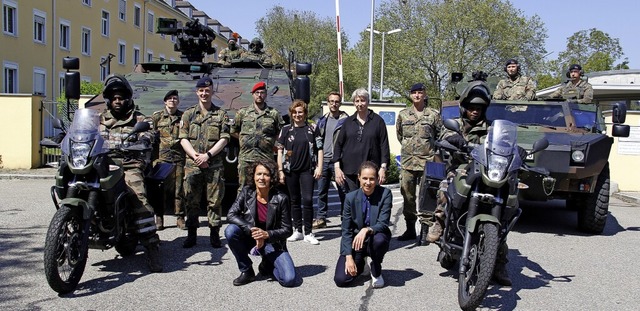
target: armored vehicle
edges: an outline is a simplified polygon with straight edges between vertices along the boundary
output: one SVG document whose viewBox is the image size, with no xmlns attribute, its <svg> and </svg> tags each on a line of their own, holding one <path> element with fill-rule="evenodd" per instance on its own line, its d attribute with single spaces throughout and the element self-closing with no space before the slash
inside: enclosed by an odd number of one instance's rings
<svg viewBox="0 0 640 311">
<path fill-rule="evenodd" d="M 544 179 L 543 175 L 531 172 L 520 174 L 519 179 L 529 188 L 520 190 L 520 198 L 525 200 L 542 201 L 554 199 L 564 199 L 568 208 L 577 211 L 579 229 L 586 232 L 599 234 L 603 231 L 608 214 L 610 179 L 608 157 L 615 137 L 629 137 L 630 127 L 624 124 L 626 116 L 626 104 L 620 103 L 607 106 L 596 104 L 580 104 L 572 100 L 513 101 L 493 100 L 487 111 L 487 117 L 489 121 L 500 119 L 508 120 L 518 125 L 518 143 L 522 147 L 530 151 L 534 142 L 544 136 L 549 142 L 549 148 L 524 159 L 530 166 L 546 168 L 555 180 L 555 185 L 551 179 Z M 458 101 L 449 101 L 442 104 L 442 119 L 459 117 Z M 608 130 L 602 113 L 605 109 L 612 110 L 612 125 Z"/>
<path fill-rule="evenodd" d="M 277 109 L 286 121 L 288 120 L 288 109 L 293 99 L 301 99 L 308 103 L 310 95 L 310 81 L 307 75 L 311 74 L 311 65 L 307 63 L 297 63 L 293 54 L 289 56 L 287 65 L 267 63 L 253 57 L 234 59 L 230 65 L 213 62 L 203 62 L 205 55 L 217 52 L 211 45 L 216 36 L 211 29 L 199 23 L 197 19 L 183 24 L 175 19 L 159 18 L 157 33 L 176 36 L 175 50 L 181 52 L 181 61 L 163 60 L 137 64 L 133 72 L 124 75 L 134 90 L 133 99 L 138 109 L 147 116 L 164 108 L 163 96 L 170 90 L 179 90 L 180 104 L 179 109 L 184 110 L 198 103 L 195 91 L 196 80 L 208 75 L 213 81 L 213 104 L 228 111 L 231 119 L 239 109 L 253 104 L 253 99 L 250 92 L 253 85 L 263 80 L 268 86 L 267 104 Z M 234 194 L 237 187 L 237 167 L 238 141 L 233 137 L 226 149 L 226 158 L 225 175 L 227 194 Z M 104 101 L 99 94 L 84 105 L 89 108 L 104 109 Z M 225 196 L 224 207 L 228 206 L 229 196 Z"/>
</svg>

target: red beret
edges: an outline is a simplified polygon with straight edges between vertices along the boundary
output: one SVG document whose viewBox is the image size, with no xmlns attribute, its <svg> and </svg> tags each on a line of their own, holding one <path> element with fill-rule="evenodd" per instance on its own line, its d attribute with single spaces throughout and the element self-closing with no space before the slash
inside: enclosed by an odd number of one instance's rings
<svg viewBox="0 0 640 311">
<path fill-rule="evenodd" d="M 253 87 L 251 93 L 253 93 L 257 91 L 257 90 L 264 89 L 266 90 L 266 86 L 265 82 L 259 81 L 261 82 L 256 83 Z"/>
</svg>

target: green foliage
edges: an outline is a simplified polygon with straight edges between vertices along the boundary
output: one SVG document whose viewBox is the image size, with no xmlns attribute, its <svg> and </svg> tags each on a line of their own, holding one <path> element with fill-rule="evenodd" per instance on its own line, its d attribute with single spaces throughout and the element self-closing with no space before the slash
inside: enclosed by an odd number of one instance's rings
<svg viewBox="0 0 640 311">
<path fill-rule="evenodd" d="M 80 86 L 80 94 L 85 95 L 89 95 L 94 96 L 99 94 L 102 92 L 103 84 L 100 82 L 93 82 L 81 81 Z M 60 96 L 57 98 L 57 102 L 60 103 L 65 103 L 66 101 L 65 93 L 63 91 Z"/>
<path fill-rule="evenodd" d="M 386 180 L 385 184 L 394 184 L 399 182 L 400 171 L 397 164 L 395 160 L 396 155 L 392 153 L 390 154 L 391 162 L 386 173 Z"/>
<path fill-rule="evenodd" d="M 553 77 L 552 75 L 548 74 L 537 75 L 537 89 L 540 90 L 556 85 L 561 83 L 562 81 L 560 77 Z"/>
<path fill-rule="evenodd" d="M 613 68 L 613 63 L 623 55 L 623 51 L 618 38 L 612 38 L 606 33 L 595 28 L 587 30 L 582 30 L 575 33 L 567 39 L 567 43 L 566 50 L 558 54 L 558 60 L 565 70 L 569 65 L 574 63 L 581 64 L 584 71 L 598 71 L 609 70 Z"/>
</svg>

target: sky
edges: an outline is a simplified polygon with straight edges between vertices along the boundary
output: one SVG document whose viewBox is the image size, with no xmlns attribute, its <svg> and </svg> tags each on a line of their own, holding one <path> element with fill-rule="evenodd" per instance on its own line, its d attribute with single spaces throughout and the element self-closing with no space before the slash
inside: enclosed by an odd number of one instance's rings
<svg viewBox="0 0 640 311">
<path fill-rule="evenodd" d="M 640 43 L 638 39 L 639 25 L 635 20 L 640 12 L 640 0 L 611 0 L 607 1 L 585 0 L 580 1 L 546 0 L 512 0 L 514 7 L 521 10 L 526 17 L 538 15 L 546 26 L 548 38 L 545 43 L 545 48 L 550 54 L 546 59 L 555 59 L 558 53 L 566 49 L 566 39 L 578 31 L 595 28 L 609 34 L 613 38 L 618 38 L 624 53 L 623 59 L 628 57 L 630 69 L 640 69 Z M 288 10 L 312 11 L 321 17 L 336 18 L 336 0 L 235 0 L 231 1 L 189 0 L 192 5 L 241 35 L 248 40 L 258 35 L 254 23 L 274 6 L 279 5 Z M 340 17 L 342 29 L 346 32 L 352 45 L 358 40 L 360 32 L 369 26 L 372 0 L 340 0 Z M 383 2 L 399 0 L 374 0 L 377 7 Z"/>
</svg>

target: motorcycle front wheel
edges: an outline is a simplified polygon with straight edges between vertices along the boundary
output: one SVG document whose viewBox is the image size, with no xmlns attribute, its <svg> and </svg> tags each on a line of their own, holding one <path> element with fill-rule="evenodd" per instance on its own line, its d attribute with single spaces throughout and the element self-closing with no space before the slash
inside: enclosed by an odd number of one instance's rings
<svg viewBox="0 0 640 311">
<path fill-rule="evenodd" d="M 88 247 L 83 245 L 84 237 L 84 221 L 82 217 L 82 212 L 80 208 L 71 208 L 68 206 L 61 206 L 54 215 L 47 232 L 44 251 L 44 265 L 45 273 L 48 283 L 53 290 L 61 294 L 72 292 L 77 287 L 86 266 Z"/>
<path fill-rule="evenodd" d="M 459 304 L 462 310 L 475 310 L 483 300 L 494 269 L 499 244 L 497 223 L 479 223 L 477 230 L 472 235 L 473 240 L 466 260 L 461 257 L 460 264 L 464 266 L 464 270 L 458 275 L 458 296 Z"/>
</svg>

